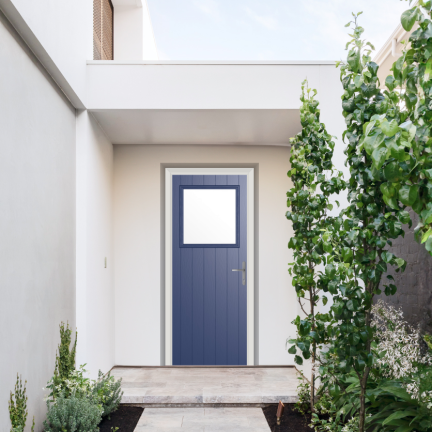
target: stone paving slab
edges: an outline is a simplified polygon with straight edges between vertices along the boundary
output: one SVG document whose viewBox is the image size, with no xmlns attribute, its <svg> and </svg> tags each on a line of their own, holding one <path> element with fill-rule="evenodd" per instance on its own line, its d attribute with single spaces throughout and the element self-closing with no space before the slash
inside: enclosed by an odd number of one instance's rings
<svg viewBox="0 0 432 432">
<path fill-rule="evenodd" d="M 266 420 L 261 408 L 145 408 L 145 409 L 136 427 L 135 432 L 173 432 L 177 431 L 186 432 L 220 432 L 224 431 L 253 432 L 268 432 L 269 428 Z"/>
<path fill-rule="evenodd" d="M 253 404 L 276 403 L 280 400 L 286 403 L 295 403 L 298 399 L 297 395 L 298 373 L 294 367 L 266 368 L 171 368 L 155 368 L 145 367 L 139 368 L 117 367 L 112 370 L 112 375 L 116 378 L 122 378 L 122 388 L 123 392 L 122 403 L 135 404 L 227 404 Z"/>
</svg>

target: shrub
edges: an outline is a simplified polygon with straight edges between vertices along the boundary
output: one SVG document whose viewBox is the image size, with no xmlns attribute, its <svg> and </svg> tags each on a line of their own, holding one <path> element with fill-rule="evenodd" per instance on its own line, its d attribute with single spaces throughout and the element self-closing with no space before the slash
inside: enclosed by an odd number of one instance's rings
<svg viewBox="0 0 432 432">
<path fill-rule="evenodd" d="M 303 415 L 305 415 L 311 412 L 311 407 L 310 403 L 311 397 L 310 388 L 310 384 L 301 377 L 299 377 L 300 382 L 297 387 L 297 392 L 299 400 L 295 405 L 293 409 Z"/>
<path fill-rule="evenodd" d="M 51 389 L 50 397 L 54 399 L 63 391 L 67 391 L 68 385 L 66 381 L 71 379 L 73 374 L 75 373 L 75 360 L 77 340 L 77 332 L 76 335 L 74 344 L 70 347 L 72 339 L 72 331 L 67 323 L 66 329 L 63 321 L 60 325 L 60 338 L 61 340 L 56 357 L 56 364 L 53 377 L 46 387 Z"/>
<path fill-rule="evenodd" d="M 15 430 L 24 430 L 28 414 L 27 407 L 27 401 L 28 399 L 26 395 L 26 382 L 22 386 L 22 379 L 17 375 L 17 380 L 15 386 L 15 393 L 10 392 L 9 409 L 9 413 L 12 427 L 12 431 Z"/>
<path fill-rule="evenodd" d="M 91 398 L 80 398 L 73 396 L 67 397 L 62 393 L 53 401 L 47 400 L 47 420 L 44 421 L 45 432 L 99 432 L 98 425 L 101 422 L 103 409 Z"/>
<path fill-rule="evenodd" d="M 90 379 L 85 377 L 84 375 L 87 371 L 84 369 L 85 365 L 81 365 L 79 369 L 71 371 L 68 377 L 64 379 L 58 379 L 58 375 L 54 375 L 48 383 L 46 387 L 51 389 L 50 398 L 51 396 L 53 401 L 57 396 L 62 393 L 66 397 L 73 395 L 73 396 L 78 397 L 87 397 L 91 394 L 92 390 L 92 385 Z"/>
<path fill-rule="evenodd" d="M 92 393 L 94 398 L 98 400 L 102 407 L 103 411 L 102 416 L 106 416 L 115 411 L 118 407 L 121 401 L 121 398 L 123 394 L 121 390 L 121 379 L 116 381 L 109 373 L 105 376 L 99 369 L 98 380 L 94 382 L 92 389 Z"/>
<path fill-rule="evenodd" d="M 400 380 L 404 383 L 404 387 L 413 399 L 421 400 L 423 396 L 426 406 L 429 402 L 432 408 L 432 392 L 429 392 L 432 372 L 432 353 L 425 347 L 421 335 L 420 328 L 415 329 L 404 320 L 402 311 L 395 308 L 380 300 L 372 307 L 373 317 L 372 325 L 375 327 L 377 342 L 378 341 L 377 349 L 381 354 L 377 362 L 381 375 L 394 380 Z"/>
<path fill-rule="evenodd" d="M 343 427 L 343 423 L 341 418 L 341 414 L 336 407 L 332 399 L 327 392 L 322 392 L 320 397 L 315 405 L 315 411 L 312 415 L 310 427 L 314 429 L 315 432 L 341 432 Z"/>
</svg>

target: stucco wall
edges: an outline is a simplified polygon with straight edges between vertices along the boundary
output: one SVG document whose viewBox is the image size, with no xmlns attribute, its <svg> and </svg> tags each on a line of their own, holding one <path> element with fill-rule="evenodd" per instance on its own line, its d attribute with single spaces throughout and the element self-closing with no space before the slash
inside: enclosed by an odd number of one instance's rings
<svg viewBox="0 0 432 432">
<path fill-rule="evenodd" d="M 87 363 L 86 368 L 93 379 L 97 376 L 98 369 L 107 372 L 114 364 L 114 304 L 112 234 L 112 190 L 113 168 L 113 147 L 93 117 L 86 111 L 81 111 L 77 118 L 77 172 L 76 185 L 77 237 L 76 256 L 77 292 L 76 299 L 77 327 L 79 334 L 79 341 L 77 351 L 77 365 Z"/>
<path fill-rule="evenodd" d="M 211 164 L 215 166 L 232 166 L 236 164 L 255 166 L 258 177 L 256 196 L 258 200 L 256 218 L 257 227 L 256 246 L 258 253 L 256 264 L 258 268 L 256 283 L 257 294 L 256 315 L 256 339 L 258 351 L 255 361 L 260 364 L 293 364 L 293 360 L 284 347 L 286 339 L 296 333 L 291 323 L 298 311 L 295 292 L 291 287 L 287 264 L 292 259 L 286 243 L 292 234 L 290 224 L 285 220 L 286 204 L 285 195 L 291 184 L 285 173 L 289 168 L 289 148 L 265 146 L 187 146 L 174 145 L 145 146 L 137 145 L 116 145 L 114 149 L 114 239 L 115 261 L 115 363 L 125 365 L 163 365 L 163 323 L 164 319 L 163 290 L 163 232 L 163 202 L 164 196 L 162 163 L 185 167 L 191 164 Z"/>
<path fill-rule="evenodd" d="M 44 393 L 43 389 L 54 371 L 56 349 L 59 342 L 59 323 L 68 321 L 74 329 L 75 322 L 75 111 L 28 51 L 0 13 L 0 155 L 0 319 L 0 430 L 9 430 L 8 397 L 14 387 L 17 371 L 27 381 L 29 424 L 34 414 L 39 432 L 45 413 Z"/>
</svg>

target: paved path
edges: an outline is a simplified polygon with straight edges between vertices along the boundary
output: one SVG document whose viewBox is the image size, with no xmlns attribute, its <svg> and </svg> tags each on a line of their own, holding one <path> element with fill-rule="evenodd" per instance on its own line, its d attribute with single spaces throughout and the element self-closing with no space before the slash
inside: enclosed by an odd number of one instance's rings
<svg viewBox="0 0 432 432">
<path fill-rule="evenodd" d="M 269 432 L 270 430 L 261 408 L 145 408 L 145 409 L 134 432 L 220 432 L 224 431 L 229 432 Z"/>
<path fill-rule="evenodd" d="M 117 367 L 112 370 L 112 375 L 117 379 L 122 377 L 122 388 L 124 392 L 122 403 L 145 404 L 203 404 L 253 404 L 276 403 L 280 400 L 287 403 L 296 403 L 297 397 L 298 373 L 294 367 L 224 368 L 159 368 L 143 367 L 137 368 Z"/>
</svg>

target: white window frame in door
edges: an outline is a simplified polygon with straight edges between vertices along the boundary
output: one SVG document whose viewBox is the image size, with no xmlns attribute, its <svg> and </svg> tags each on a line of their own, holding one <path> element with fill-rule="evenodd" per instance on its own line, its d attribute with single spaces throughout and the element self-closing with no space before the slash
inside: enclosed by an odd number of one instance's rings
<svg viewBox="0 0 432 432">
<path fill-rule="evenodd" d="M 254 365 L 254 256 L 254 168 L 166 168 L 165 171 L 165 365 L 172 365 L 172 344 L 173 340 L 172 327 L 172 175 L 247 175 L 247 269 L 246 273 L 247 279 L 247 365 Z"/>
</svg>

